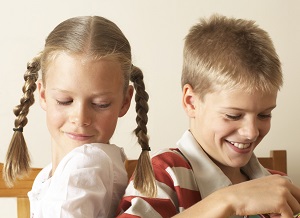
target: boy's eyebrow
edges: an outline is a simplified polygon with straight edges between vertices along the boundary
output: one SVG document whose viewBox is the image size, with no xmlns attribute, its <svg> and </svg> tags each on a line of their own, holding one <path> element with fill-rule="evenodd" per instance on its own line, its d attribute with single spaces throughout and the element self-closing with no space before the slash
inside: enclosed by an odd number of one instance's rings
<svg viewBox="0 0 300 218">
<path fill-rule="evenodd" d="M 223 107 L 223 109 L 229 109 L 236 110 L 240 110 L 244 111 L 245 110 L 240 108 L 234 107 Z M 274 110 L 272 109 L 276 108 L 277 105 L 273 105 L 275 106 L 272 106 L 263 110 L 263 111 Z"/>
</svg>

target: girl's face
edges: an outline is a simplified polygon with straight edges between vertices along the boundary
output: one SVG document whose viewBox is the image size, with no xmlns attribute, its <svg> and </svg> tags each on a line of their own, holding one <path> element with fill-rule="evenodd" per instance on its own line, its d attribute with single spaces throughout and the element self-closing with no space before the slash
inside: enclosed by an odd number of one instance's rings
<svg viewBox="0 0 300 218">
<path fill-rule="evenodd" d="M 38 85 L 41 106 L 46 111 L 47 123 L 52 139 L 52 146 L 64 155 L 76 147 L 89 143 L 108 143 L 114 132 L 118 118 L 124 115 L 129 108 L 133 90 L 131 85 L 124 96 L 124 84 L 123 73 L 119 63 L 111 60 L 106 59 L 94 60 L 81 56 L 70 55 L 65 53 L 60 53 L 49 65 L 46 74 L 45 86 L 39 80 Z"/>
<path fill-rule="evenodd" d="M 198 142 L 204 150 L 222 170 L 227 167 L 239 168 L 245 165 L 249 160 L 255 148 L 270 130 L 271 112 L 276 107 L 277 90 L 270 94 L 265 94 L 260 92 L 256 92 L 252 94 L 248 94 L 241 90 L 222 90 L 211 93 L 205 95 L 203 101 L 199 99 L 190 86 L 185 86 L 184 93 L 184 101 L 185 109 L 190 118 L 190 130 Z"/>
</svg>

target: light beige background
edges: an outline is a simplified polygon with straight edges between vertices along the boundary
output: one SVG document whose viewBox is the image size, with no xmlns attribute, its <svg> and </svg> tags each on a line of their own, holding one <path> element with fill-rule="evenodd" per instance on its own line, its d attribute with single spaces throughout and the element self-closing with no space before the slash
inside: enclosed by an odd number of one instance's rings
<svg viewBox="0 0 300 218">
<path fill-rule="evenodd" d="M 26 63 L 42 49 L 44 40 L 49 32 L 60 22 L 70 17 L 81 15 L 100 15 L 112 20 L 122 29 L 132 45 L 134 64 L 142 68 L 145 74 L 146 87 L 150 95 L 149 129 L 152 151 L 173 146 L 187 127 L 187 120 L 181 106 L 180 76 L 181 72 L 183 40 L 189 29 L 202 16 L 208 16 L 215 12 L 230 16 L 256 20 L 259 25 L 270 33 L 282 62 L 285 80 L 284 87 L 278 96 L 278 105 L 273 114 L 272 128 L 268 136 L 264 139 L 256 150 L 258 156 L 268 155 L 270 149 L 286 149 L 288 153 L 288 173 L 295 183 L 300 185 L 299 163 L 300 147 L 298 143 L 299 139 L 300 107 L 299 98 L 300 88 L 299 84 L 300 78 L 299 66 L 300 58 L 300 12 L 300 1 L 296 0 L 248 0 L 191 0 L 187 1 L 179 0 L 113 0 L 109 1 L 99 0 L 88 0 L 80 1 L 66 0 L 62 1 L 54 0 L 50 1 L 30 0 L 20 1 L 7 1 L 1 4 L 0 11 L 1 34 L 0 83 L 0 162 L 3 162 L 6 150 L 13 132 L 14 116 L 12 110 L 18 103 L 22 93 L 23 77 L 26 67 Z M 24 131 L 32 159 L 32 166 L 41 168 L 50 162 L 50 142 L 45 123 L 45 115 L 38 103 L 32 106 L 28 117 L 29 122 Z M 111 142 L 123 147 L 129 158 L 137 158 L 140 151 L 135 138 L 131 133 L 135 125 L 134 101 L 131 109 L 125 117 L 121 118 L 116 133 Z M 1 209 L 0 218 L 7 218 L 16 217 L 14 199 L 0 200 Z"/>
</svg>

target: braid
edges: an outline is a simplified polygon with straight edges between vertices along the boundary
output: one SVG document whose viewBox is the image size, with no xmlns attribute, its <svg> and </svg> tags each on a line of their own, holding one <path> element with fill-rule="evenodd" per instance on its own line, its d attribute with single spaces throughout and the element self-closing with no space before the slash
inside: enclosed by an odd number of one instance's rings
<svg viewBox="0 0 300 218">
<path fill-rule="evenodd" d="M 23 134 L 23 127 L 28 123 L 27 115 L 29 111 L 29 107 L 34 103 L 34 92 L 36 89 L 36 82 L 38 78 L 38 72 L 40 69 L 40 54 L 27 64 L 27 70 L 24 75 L 25 84 L 22 89 L 23 92 L 23 96 L 20 100 L 20 104 L 15 107 L 13 111 L 16 117 L 14 125 L 14 133 L 7 151 L 6 160 L 4 166 L 3 177 L 7 185 L 11 187 L 14 184 L 15 180 L 22 177 L 28 173 L 30 168 L 30 158 L 26 143 Z"/>
<path fill-rule="evenodd" d="M 134 187 L 142 193 L 148 196 L 152 197 L 156 196 L 157 189 L 154 176 L 153 170 L 150 159 L 149 153 L 150 149 L 149 144 L 149 138 L 147 134 L 147 126 L 148 118 L 147 114 L 149 109 L 148 104 L 149 94 L 145 91 L 145 87 L 143 79 L 143 75 L 142 71 L 138 68 L 132 65 L 132 71 L 129 79 L 133 82 L 136 92 L 135 96 L 137 117 L 136 116 L 137 127 L 134 131 L 138 139 L 138 143 L 142 146 L 142 151 L 138 160 L 137 166 L 134 175 Z"/>
<path fill-rule="evenodd" d="M 147 135 L 147 129 L 146 125 L 148 121 L 148 117 L 147 114 L 149 109 L 148 105 L 148 101 L 149 97 L 146 91 L 145 90 L 145 86 L 143 80 L 143 75 L 140 69 L 136 67 L 133 67 L 133 70 L 131 74 L 131 81 L 133 82 L 136 93 L 135 97 L 136 105 L 136 110 L 137 114 L 136 121 L 138 125 L 136 129 L 134 131 L 138 139 L 139 144 L 142 146 L 142 149 L 148 149 L 149 145 L 149 139 Z"/>
</svg>

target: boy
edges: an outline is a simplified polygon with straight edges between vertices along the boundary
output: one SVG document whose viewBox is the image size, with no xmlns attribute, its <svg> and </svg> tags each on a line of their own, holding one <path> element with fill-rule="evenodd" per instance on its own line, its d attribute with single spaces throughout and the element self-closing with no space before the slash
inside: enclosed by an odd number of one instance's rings
<svg viewBox="0 0 300 218">
<path fill-rule="evenodd" d="M 222 16 L 215 15 L 207 20 L 203 19 L 196 25 L 192 27 L 185 40 L 183 69 L 182 74 L 182 103 L 189 120 L 189 128 L 178 141 L 177 148 L 161 150 L 151 158 L 157 185 L 157 194 L 155 198 L 148 198 L 135 189 L 131 180 L 120 205 L 121 211 L 125 211 L 122 217 L 170 217 L 182 212 L 193 205 L 225 187 L 277 173 L 266 170 L 258 161 L 253 152 L 256 147 L 270 130 L 271 113 L 276 106 L 277 93 L 283 84 L 281 65 L 269 35 L 252 21 L 229 18 Z M 231 215 L 246 215 L 255 213 L 275 212 L 266 205 L 265 210 L 248 210 L 245 206 L 244 211 L 237 207 L 230 211 L 223 209 L 214 204 L 215 209 L 209 206 L 207 210 L 213 211 L 215 215 L 203 215 L 208 213 L 200 210 L 201 217 L 227 217 Z M 264 195 L 272 196 L 272 190 L 266 190 Z M 268 178 L 287 180 L 278 175 Z M 250 183 L 245 183 L 245 190 L 249 192 L 256 189 L 248 190 L 246 186 Z M 229 193 L 225 192 L 223 200 L 230 201 L 225 197 Z M 257 205 L 261 195 L 257 193 Z M 190 213 L 186 213 L 185 217 L 192 217 Z M 227 204 L 238 205 L 232 201 Z M 218 198 L 218 203 L 223 204 Z M 261 202 L 267 204 L 267 200 Z M 243 205 L 248 205 L 245 201 Z"/>
</svg>

